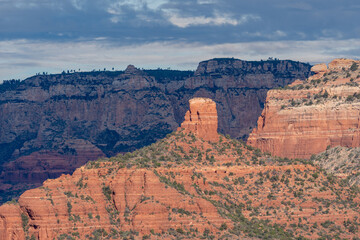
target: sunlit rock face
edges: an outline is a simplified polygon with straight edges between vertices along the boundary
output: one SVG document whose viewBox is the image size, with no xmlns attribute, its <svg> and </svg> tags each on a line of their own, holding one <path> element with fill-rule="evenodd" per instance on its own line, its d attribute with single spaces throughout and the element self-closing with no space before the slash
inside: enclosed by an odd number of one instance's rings
<svg viewBox="0 0 360 240">
<path fill-rule="evenodd" d="M 261 149 L 263 151 L 272 153 L 273 155 L 292 158 L 310 158 L 311 154 L 316 154 L 324 151 L 329 147 L 339 146 L 352 147 L 360 147 L 360 91 L 359 87 L 360 79 L 359 61 L 347 59 L 336 59 L 330 63 L 328 69 L 326 66 L 320 65 L 312 69 L 316 74 L 303 83 L 279 90 L 271 90 L 268 92 L 265 107 L 261 115 L 258 120 L 257 128 L 253 130 L 248 139 L 248 144 Z"/>
<path fill-rule="evenodd" d="M 181 124 L 181 128 L 185 128 L 185 132 L 190 132 L 205 140 L 210 141 L 216 141 L 220 138 L 217 132 L 218 126 L 218 119 L 216 107 L 216 103 L 210 99 L 206 98 L 194 98 L 189 100 L 190 109 L 186 112 L 185 117 L 185 121 Z"/>
</svg>

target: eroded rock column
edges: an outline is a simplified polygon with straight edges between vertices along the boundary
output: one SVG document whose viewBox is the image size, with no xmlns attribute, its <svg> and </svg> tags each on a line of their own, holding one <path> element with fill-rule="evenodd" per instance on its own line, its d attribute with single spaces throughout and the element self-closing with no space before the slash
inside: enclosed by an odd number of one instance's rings
<svg viewBox="0 0 360 240">
<path fill-rule="evenodd" d="M 216 107 L 216 103 L 212 100 L 207 98 L 194 98 L 189 100 L 190 108 L 185 115 L 185 121 L 181 124 L 181 128 L 183 128 L 185 132 L 189 132 L 193 133 L 197 136 L 207 141 L 219 141 L 219 136 L 217 131 L 218 125 L 218 119 Z"/>
</svg>

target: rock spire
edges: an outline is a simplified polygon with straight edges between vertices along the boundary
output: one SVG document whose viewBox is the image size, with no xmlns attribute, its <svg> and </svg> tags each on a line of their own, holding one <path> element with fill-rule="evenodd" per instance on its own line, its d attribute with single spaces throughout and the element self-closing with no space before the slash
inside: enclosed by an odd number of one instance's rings
<svg viewBox="0 0 360 240">
<path fill-rule="evenodd" d="M 216 107 L 216 103 L 212 100 L 207 98 L 194 98 L 189 100 L 190 109 L 186 112 L 184 121 L 181 125 L 185 132 L 190 132 L 203 139 L 209 141 L 219 141 L 219 136 L 217 131 L 218 125 L 218 119 Z"/>
</svg>

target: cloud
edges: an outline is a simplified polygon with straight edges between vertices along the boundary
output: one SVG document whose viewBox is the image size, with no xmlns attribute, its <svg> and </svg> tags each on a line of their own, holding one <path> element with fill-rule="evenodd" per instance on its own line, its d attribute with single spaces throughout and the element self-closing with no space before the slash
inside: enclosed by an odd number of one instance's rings
<svg viewBox="0 0 360 240">
<path fill-rule="evenodd" d="M 199 61 L 215 57 L 236 57 L 249 60 L 267 59 L 269 56 L 313 62 L 328 61 L 335 57 L 344 57 L 359 58 L 360 20 L 360 2 L 356 0 L 305 0 L 301 1 L 277 0 L 253 0 L 249 1 L 229 0 L 65 0 L 58 1 L 50 0 L 0 0 L 0 79 L 23 78 L 38 72 L 60 72 L 65 69 L 79 69 L 89 70 L 107 67 L 125 68 L 127 64 L 132 63 L 142 67 L 169 67 L 183 69 L 187 68 L 194 69 Z"/>
<path fill-rule="evenodd" d="M 277 30 L 273 32 L 268 32 L 264 33 L 260 32 L 244 32 L 243 35 L 246 36 L 252 37 L 261 38 L 269 40 L 274 40 L 283 39 L 289 35 L 285 32 L 280 30 Z M 300 32 L 298 36 L 304 38 L 304 34 L 303 36 Z"/>
<path fill-rule="evenodd" d="M 216 1 L 217 0 L 197 0 L 197 4 L 214 4 Z"/>
<path fill-rule="evenodd" d="M 359 12 L 360 4 L 358 0 L 322 0 L 314 1 L 306 0 L 299 2 L 284 0 L 276 0 L 272 1 L 264 0 L 241 1 L 235 0 L 97 0 L 64 0 L 60 1 L 46 0 L 0 0 L 0 40 L 8 40 L 23 39 L 47 41 L 76 41 L 80 39 L 90 40 L 99 37 L 105 37 L 125 46 L 131 43 L 141 44 L 158 41 L 181 40 L 191 43 L 198 42 L 205 44 L 217 44 L 256 41 L 293 40 L 347 39 L 360 38 Z"/>
<path fill-rule="evenodd" d="M 214 17 L 197 16 L 189 17 L 182 17 L 177 14 L 168 14 L 169 18 L 169 21 L 176 26 L 177 26 L 181 28 L 185 28 L 190 26 L 203 25 L 213 25 L 218 26 L 223 25 L 227 25 L 227 24 L 235 26 L 243 24 L 251 20 L 258 20 L 262 19 L 258 16 L 249 14 L 241 16 L 239 19 L 235 18 L 227 14 L 225 14 L 215 13 Z"/>
<path fill-rule="evenodd" d="M 273 57 L 313 63 L 328 62 L 335 58 L 343 57 L 359 59 L 360 49 L 360 39 L 340 40 L 293 41 L 274 41 L 252 42 L 217 44 L 206 45 L 198 43 L 172 42 L 157 42 L 135 45 L 119 46 L 105 39 L 95 41 L 78 42 L 72 43 L 46 42 L 23 40 L 0 41 L 0 79 L 22 79 L 34 75 L 38 72 L 60 73 L 64 70 L 79 68 L 83 71 L 90 71 L 94 69 L 113 69 L 124 70 L 129 63 L 141 68 L 165 68 L 170 67 L 174 69 L 196 69 L 198 62 L 216 57 L 233 57 L 245 60 L 258 60 Z"/>
<path fill-rule="evenodd" d="M 85 7 L 86 1 L 82 0 L 81 0 L 71 0 L 72 5 L 78 10 L 83 10 L 84 5 Z"/>
</svg>

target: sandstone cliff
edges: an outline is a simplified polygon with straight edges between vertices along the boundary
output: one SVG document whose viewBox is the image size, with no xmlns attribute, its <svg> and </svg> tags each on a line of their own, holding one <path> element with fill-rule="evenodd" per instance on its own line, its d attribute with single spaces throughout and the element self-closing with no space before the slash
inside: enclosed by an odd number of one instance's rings
<svg viewBox="0 0 360 240">
<path fill-rule="evenodd" d="M 272 153 L 273 155 L 292 158 L 310 158 L 311 155 L 325 151 L 327 147 L 341 146 L 350 147 L 355 147 L 360 146 L 360 90 L 359 86 L 360 78 L 360 72 L 358 68 L 360 62 L 347 59 L 336 59 L 330 63 L 328 68 L 323 64 L 311 68 L 316 74 L 308 79 L 306 82 L 292 85 L 283 89 L 269 91 L 267 97 L 265 107 L 259 119 L 257 128 L 253 130 L 248 139 L 248 144 L 261 149 L 263 151 Z"/>
<path fill-rule="evenodd" d="M 179 127 L 189 106 L 188 99 L 195 97 L 210 97 L 218 104 L 219 120 L 219 132 L 238 138 L 245 136 L 250 132 L 262 110 L 267 90 L 272 88 L 284 86 L 297 79 L 305 79 L 309 73 L 310 65 L 291 61 L 267 61 L 251 62 L 234 59 L 215 59 L 201 62 L 195 72 L 187 71 L 157 70 L 140 70 L 131 65 L 123 72 L 94 72 L 35 76 L 20 82 L 7 82 L 0 86 L 0 197 L 3 201 L 11 199 L 13 193 L 19 191 L 29 183 L 39 186 L 45 179 L 60 176 L 61 173 L 69 173 L 86 162 L 102 156 L 112 156 L 119 152 L 131 151 L 154 142 Z"/>
<path fill-rule="evenodd" d="M 216 103 L 210 99 L 204 98 L 195 98 L 189 100 L 190 109 L 186 112 L 185 117 L 185 121 L 181 124 L 181 128 L 183 128 L 185 133 L 192 133 L 201 138 L 208 141 L 219 141 L 219 136 L 217 131 L 218 125 L 218 119 L 216 107 Z"/>
<path fill-rule="evenodd" d="M 201 132 L 192 132 L 193 126 L 184 124 L 182 129 L 149 146 L 127 154 L 91 162 L 78 169 L 71 175 L 63 175 L 59 178 L 45 181 L 42 187 L 27 191 L 19 198 L 18 202 L 10 202 L 0 206 L 0 239 L 7 239 L 112 239 L 116 238 L 153 239 L 205 238 L 214 239 L 293 239 L 298 237 L 331 239 L 336 238 L 352 238 L 358 236 L 359 217 L 359 192 L 354 191 L 331 176 L 327 176 L 318 168 L 304 162 L 273 158 L 238 141 L 219 136 L 219 141 L 205 141 Z M 199 108 L 199 116 L 206 115 L 207 109 L 213 109 L 211 100 L 202 99 L 201 103 L 207 102 L 210 106 Z M 201 121 L 197 124 L 197 129 L 207 128 L 211 133 L 218 127 Z M 189 103 L 192 107 L 198 100 Z"/>
</svg>

